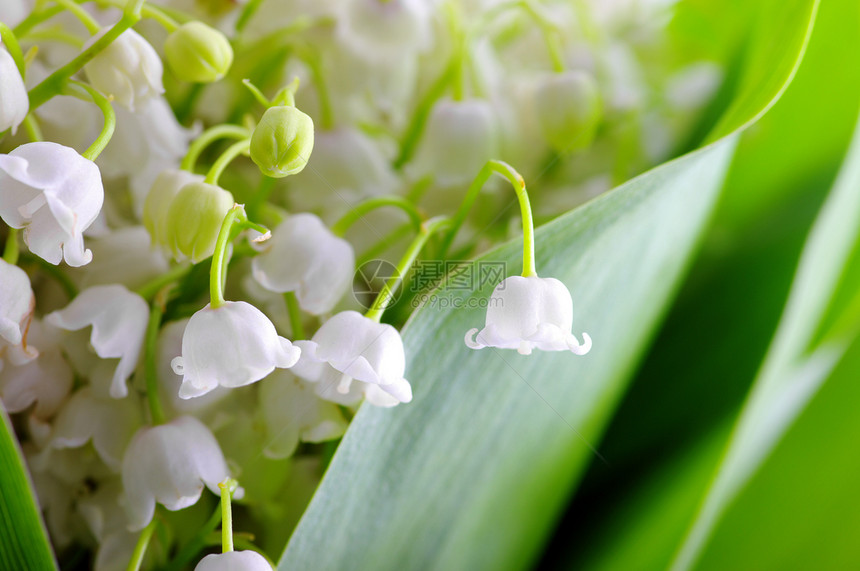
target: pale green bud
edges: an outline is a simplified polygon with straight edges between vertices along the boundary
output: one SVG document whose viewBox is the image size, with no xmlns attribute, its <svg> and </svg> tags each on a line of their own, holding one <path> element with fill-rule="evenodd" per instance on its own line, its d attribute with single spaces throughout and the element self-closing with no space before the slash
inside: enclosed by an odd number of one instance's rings
<svg viewBox="0 0 860 571">
<path fill-rule="evenodd" d="M 184 185 L 171 202 L 167 216 L 167 243 L 178 261 L 189 257 L 194 264 L 213 255 L 220 227 L 226 215 L 235 202 L 231 193 L 217 186 L 203 182 L 194 182 Z"/>
<path fill-rule="evenodd" d="M 277 106 L 267 109 L 252 135 L 250 149 L 250 156 L 264 174 L 274 178 L 279 178 L 299 173 L 306 165 L 313 149 L 314 141 L 314 126 L 311 118 L 293 106 Z"/>
<path fill-rule="evenodd" d="M 143 221 L 145 227 L 149 233 L 153 244 L 166 248 L 170 248 L 168 240 L 168 214 L 170 206 L 174 198 L 185 185 L 194 182 L 202 182 L 204 177 L 187 171 L 175 169 L 168 169 L 163 171 L 156 177 L 144 202 Z"/>
<path fill-rule="evenodd" d="M 199 21 L 191 21 L 183 25 L 169 35 L 164 46 L 166 59 L 170 68 L 178 78 L 192 82 L 207 83 L 219 80 L 228 72 L 233 60 L 233 53 L 230 43 L 223 33 Z"/>
<path fill-rule="evenodd" d="M 602 117 L 602 103 L 596 82 L 589 74 L 579 71 L 570 71 L 556 74 L 545 79 L 537 89 L 535 99 L 540 127 L 548 143 L 559 152 L 567 152 L 587 148 L 591 143 Z"/>
</svg>

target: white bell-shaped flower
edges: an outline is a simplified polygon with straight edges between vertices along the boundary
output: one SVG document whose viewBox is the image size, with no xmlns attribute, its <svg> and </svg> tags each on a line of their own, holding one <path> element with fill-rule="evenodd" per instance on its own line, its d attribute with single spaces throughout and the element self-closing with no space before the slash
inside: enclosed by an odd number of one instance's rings
<svg viewBox="0 0 860 571">
<path fill-rule="evenodd" d="M 351 48 L 357 50 L 365 57 L 371 59 L 391 57 L 395 58 L 426 49 L 430 43 L 432 26 L 431 13 L 431 5 L 425 0 L 349 0 L 340 20 L 339 31 L 344 42 Z"/>
<path fill-rule="evenodd" d="M 92 86 L 106 95 L 112 95 L 117 102 L 132 111 L 147 100 L 157 97 L 165 91 L 162 83 L 163 65 L 155 49 L 141 35 L 129 28 L 84 66 L 84 70 Z M 84 46 L 85 50 L 107 32 L 111 28 L 105 28 L 88 40 Z"/>
<path fill-rule="evenodd" d="M 314 386 L 287 371 L 276 371 L 260 384 L 259 401 L 268 436 L 264 453 L 269 458 L 285 458 L 292 455 L 300 441 L 317 443 L 338 438 L 344 434 L 347 424 L 337 405 L 320 399 L 314 392 Z"/>
<path fill-rule="evenodd" d="M 37 142 L 21 145 L 8 154 L 0 155 L 0 216 L 12 228 L 24 228 L 24 240 L 31 252 L 55 265 L 63 259 L 71 266 L 86 265 L 92 258 L 91 252 L 84 249 L 83 233 L 96 219 L 104 200 L 104 191 L 98 167 L 72 149 L 52 142 Z"/>
<path fill-rule="evenodd" d="M 243 551 L 233 551 L 217 554 L 210 554 L 204 557 L 195 567 L 195 571 L 272 571 L 272 567 L 264 557 L 258 553 L 250 550 Z"/>
<path fill-rule="evenodd" d="M 90 341 L 98 356 L 104 359 L 119 359 L 110 385 L 110 396 L 114 398 L 123 398 L 129 393 L 125 382 L 135 370 L 144 340 L 149 314 L 149 308 L 143 298 L 120 285 L 108 285 L 94 286 L 83 291 L 65 308 L 47 315 L 45 319 L 51 324 L 66 330 L 75 331 L 93 325 Z"/>
<path fill-rule="evenodd" d="M 415 157 L 410 169 L 417 178 L 432 175 L 437 183 L 443 186 L 457 185 L 470 182 L 484 165 L 489 160 L 496 154 L 497 122 L 492 106 L 488 101 L 473 99 L 461 101 L 444 100 L 436 103 L 429 118 Z"/>
<path fill-rule="evenodd" d="M 14 135 L 18 127 L 22 123 L 29 111 L 29 103 L 27 91 L 20 73 L 11 55 L 2 45 L 0 40 L 0 132 L 10 129 Z"/>
<path fill-rule="evenodd" d="M 354 252 L 349 242 L 334 235 L 316 215 L 303 213 L 287 217 L 272 233 L 272 238 L 259 245 L 263 252 L 252 260 L 253 277 L 266 289 L 278 293 L 294 291 L 301 309 L 316 315 L 330 312 L 351 285 L 355 266 Z"/>
<path fill-rule="evenodd" d="M 287 339 L 278 335 L 272 322 L 258 309 L 248 303 L 227 301 L 221 306 L 213 309 L 209 304 L 194 314 L 186 327 L 182 342 L 182 354 L 171 361 L 174 373 L 184 376 L 179 391 L 180 398 L 190 398 L 206 394 L 218 386 L 237 387 L 253 383 L 265 377 L 276 368 L 288 368 L 294 365 L 299 358 L 300 350 Z"/>
<path fill-rule="evenodd" d="M 309 381 L 320 383 L 317 394 L 326 393 L 333 388 L 342 395 L 349 395 L 354 381 L 376 386 L 399 402 L 410 402 L 412 398 L 411 386 L 405 378 L 405 352 L 399 332 L 391 325 L 378 323 L 354 311 L 345 311 L 335 315 L 321 326 L 310 341 L 297 341 L 296 345 L 302 348 L 302 361 L 293 372 Z M 376 389 L 371 389 L 371 394 L 378 395 Z M 338 374 L 333 374 L 330 369 L 336 370 Z M 321 363 L 329 367 L 320 367 Z"/>
<path fill-rule="evenodd" d="M 24 359 L 18 358 L 24 352 L 21 347 L 7 348 L 6 352 L 9 358 L 0 369 L 0 398 L 9 413 L 20 412 L 35 404 L 30 415 L 40 420 L 49 419 L 65 402 L 73 383 L 73 372 L 61 353 L 57 337 L 57 331 L 37 319 L 33 319 L 28 330 L 28 341 L 31 345 Z M 37 353 L 33 346 L 40 348 Z"/>
<path fill-rule="evenodd" d="M 473 349 L 492 347 L 517 350 L 520 354 L 527 355 L 535 348 L 546 351 L 556 351 L 569 350 L 578 355 L 584 355 L 590 350 L 592 343 L 590 336 L 584 332 L 582 345 L 571 332 L 573 318 L 571 293 L 563 283 L 554 278 L 512 276 L 504 280 L 495 288 L 488 305 L 485 327 L 480 331 L 476 328 L 469 330 L 465 337 L 466 345 Z"/>
<path fill-rule="evenodd" d="M 98 398 L 89 387 L 84 387 L 76 392 L 59 412 L 55 420 L 50 445 L 54 448 L 78 448 L 91 441 L 100 458 L 112 469 L 118 471 L 121 465 L 123 454 L 134 433 L 141 425 L 143 419 L 138 399 L 129 397 L 119 400 Z"/>
<path fill-rule="evenodd" d="M 0 338 L 10 345 L 20 345 L 25 339 L 25 334 L 35 306 L 35 299 L 30 284 L 29 278 L 25 271 L 15 265 L 11 264 L 0 258 Z"/>
<path fill-rule="evenodd" d="M 124 504 L 129 517 L 129 530 L 134 531 L 144 528 L 152 519 L 157 501 L 173 512 L 197 503 L 205 485 L 215 494 L 220 494 L 218 484 L 229 476 L 226 461 L 216 439 L 205 425 L 193 417 L 182 416 L 166 424 L 142 428 L 135 434 L 125 452 L 122 464 L 122 478 L 124 490 Z M 233 494 L 236 499 L 241 498 L 244 492 L 240 489 Z"/>
</svg>

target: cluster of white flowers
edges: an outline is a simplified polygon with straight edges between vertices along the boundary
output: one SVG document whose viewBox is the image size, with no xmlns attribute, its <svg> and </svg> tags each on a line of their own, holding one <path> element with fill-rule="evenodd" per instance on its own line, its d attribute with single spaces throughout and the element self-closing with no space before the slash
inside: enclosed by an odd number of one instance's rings
<svg viewBox="0 0 860 571">
<path fill-rule="evenodd" d="M 0 261 L 0 399 L 14 418 L 55 549 L 60 553 L 74 543 L 94 549 L 96 569 L 124 569 L 149 526 L 197 526 L 207 534 L 206 515 L 183 520 L 169 513 L 200 503 L 205 487 L 219 495 L 218 484 L 233 476 L 243 485 L 233 493 L 249 519 L 295 521 L 285 497 L 304 497 L 321 475 L 329 441 L 339 440 L 360 403 L 388 408 L 413 401 L 406 350 L 397 327 L 406 317 L 398 307 L 380 320 L 400 282 L 387 283 L 366 315 L 351 292 L 357 262 L 420 249 L 436 231 L 471 256 L 520 232 L 501 222 L 487 238 L 481 231 L 489 220 L 504 216 L 509 197 L 499 185 L 488 185 L 478 212 L 451 223 L 470 183 L 491 159 L 504 158 L 528 178 L 542 176 L 537 216 L 552 217 L 663 157 L 685 134 L 687 116 L 668 116 L 659 101 L 684 88 L 702 106 L 720 79 L 713 68 L 662 70 L 666 92 L 653 90 L 640 79 L 649 63 L 636 55 L 661 43 L 660 29 L 640 30 L 635 47 L 626 36 L 633 12 L 550 1 L 292 0 L 198 3 L 179 0 L 94 2 L 67 12 L 67 4 L 11 0 L 0 5 L 0 211 L 3 257 Z M 493 292 L 485 328 L 465 334 L 470 348 L 589 352 L 592 338 L 574 336 L 572 295 L 561 281 L 536 276 L 528 248 L 523 276 L 507 277 Z M 207 555 L 199 549 L 190 555 L 200 569 L 269 569 L 267 560 L 252 550 Z M 164 556 L 175 556 L 196 543 L 167 534 L 154 534 Z M 530 210 L 524 229 L 527 245 L 534 240 Z M 405 256 L 398 269 L 405 278 L 415 256 Z M 646 137 L 666 142 L 658 149 L 643 147 Z M 524 184 L 516 196 L 529 208 Z M 459 340 L 451 339 L 452 351 L 466 351 Z"/>
</svg>

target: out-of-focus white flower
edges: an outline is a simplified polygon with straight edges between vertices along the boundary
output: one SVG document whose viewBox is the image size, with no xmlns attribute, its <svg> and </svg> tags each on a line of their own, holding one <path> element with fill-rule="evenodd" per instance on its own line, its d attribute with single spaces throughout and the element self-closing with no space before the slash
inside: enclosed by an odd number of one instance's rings
<svg viewBox="0 0 860 571">
<path fill-rule="evenodd" d="M 35 305 L 35 298 L 31 288 L 29 278 L 25 271 L 15 265 L 11 264 L 0 258 L 0 337 L 11 345 L 18 345 L 25 341 L 26 330 L 33 313 Z"/>
<path fill-rule="evenodd" d="M 285 458 L 292 455 L 300 441 L 316 443 L 334 439 L 343 435 L 348 425 L 336 404 L 323 401 L 315 394 L 313 385 L 296 377 L 288 371 L 276 371 L 260 384 L 259 401 L 268 436 L 264 453 L 269 458 Z"/>
<path fill-rule="evenodd" d="M 129 517 L 129 530 L 134 531 L 144 528 L 152 519 L 157 501 L 173 512 L 197 503 L 205 485 L 215 494 L 220 494 L 218 484 L 229 476 L 227 465 L 218 443 L 208 428 L 198 420 L 189 416 L 182 416 L 166 424 L 142 428 L 135 434 L 126 450 L 122 464 L 122 476 L 124 491 L 125 507 Z M 234 495 L 237 499 L 243 497 L 241 487 Z"/>
<path fill-rule="evenodd" d="M 100 211 L 104 198 L 104 192 L 98 167 L 71 148 L 49 142 L 36 142 L 21 145 L 8 154 L 0 155 L 0 213 L 0 217 L 13 228 L 24 228 L 24 239 L 31 252 L 56 265 L 63 259 L 71 266 L 86 265 L 92 258 L 91 252 L 84 249 L 83 233 L 92 223 Z"/>
<path fill-rule="evenodd" d="M 353 381 L 374 385 L 392 397 L 396 402 L 383 398 L 371 400 L 371 396 L 382 396 L 373 388 L 369 394 L 365 393 L 371 403 L 386 406 L 413 400 L 410 383 L 404 378 L 405 368 L 405 352 L 399 332 L 390 325 L 378 323 L 354 311 L 345 311 L 335 315 L 321 326 L 310 341 L 296 341 L 302 352 L 301 360 L 294 369 L 295 373 L 308 381 L 322 383 L 317 390 L 318 394 L 324 394 L 334 389 L 342 395 L 349 395 Z M 329 369 L 337 371 L 340 375 L 334 375 Z"/>
<path fill-rule="evenodd" d="M 22 77 L 10 53 L 2 47 L 2 40 L 0 40 L 0 132 L 11 129 L 12 133 L 16 133 L 18 127 L 23 121 L 29 111 L 29 102 L 26 88 Z"/>
<path fill-rule="evenodd" d="M 97 354 L 104 359 L 119 358 L 111 383 L 110 396 L 114 398 L 124 398 L 128 393 L 126 382 L 136 367 L 143 342 L 148 321 L 149 309 L 143 298 L 120 285 L 110 285 L 94 286 L 83 291 L 64 309 L 53 312 L 45 317 L 46 321 L 60 328 L 73 331 L 92 325 L 91 343 Z"/>
<path fill-rule="evenodd" d="M 129 29 L 124 32 L 114 41 L 84 66 L 84 70 L 92 86 L 106 95 L 112 95 L 116 101 L 131 111 L 149 99 L 154 98 L 165 92 L 162 82 L 163 65 L 155 49 L 141 36 L 133 30 Z M 106 27 L 88 40 L 83 49 L 88 48 L 107 32 L 110 28 Z"/>
<path fill-rule="evenodd" d="M 365 58 L 401 58 L 426 49 L 430 43 L 432 27 L 430 4 L 425 0 L 350 0 L 339 21 L 339 31 L 342 39 L 350 48 L 359 51 Z"/>
<path fill-rule="evenodd" d="M 55 420 L 50 445 L 55 448 L 79 448 L 91 440 L 96 451 L 107 466 L 118 471 L 121 465 L 123 453 L 136 430 L 140 427 L 142 420 L 140 405 L 137 398 L 127 398 L 119 400 L 98 398 L 89 387 L 84 387 L 76 392 L 60 411 Z"/>
<path fill-rule="evenodd" d="M 195 568 L 195 571 L 272 571 L 272 567 L 264 557 L 258 553 L 250 550 L 243 551 L 234 551 L 218 554 L 209 554 L 200 561 Z"/>
<path fill-rule="evenodd" d="M 76 282 L 82 288 L 108 284 L 121 284 L 130 289 L 135 289 L 164 274 L 169 268 L 169 263 L 161 251 L 151 249 L 149 242 L 149 235 L 142 225 L 118 228 L 90 241 L 90 245 L 93 252 L 93 261 L 84 268 L 71 270 L 69 273 Z"/>
<path fill-rule="evenodd" d="M 592 342 L 589 334 L 583 333 L 584 341 L 581 345 L 571 331 L 573 318 L 571 293 L 563 283 L 554 278 L 512 276 L 504 280 L 495 288 L 488 306 L 485 327 L 479 332 L 476 327 L 466 332 L 465 341 L 467 346 L 473 349 L 492 347 L 517 350 L 520 354 L 527 355 L 535 348 L 546 351 L 569 350 L 578 355 L 584 355 L 590 350 Z"/>
<path fill-rule="evenodd" d="M 185 330 L 182 342 L 182 354 L 171 362 L 175 373 L 184 377 L 178 394 L 182 398 L 191 398 L 205 394 L 219 386 L 238 387 L 258 381 L 277 368 L 287 368 L 293 366 L 299 358 L 300 350 L 287 339 L 278 335 L 273 324 L 261 311 L 248 303 L 227 301 L 224 305 L 214 309 L 207 305 L 192 316 Z"/>
<path fill-rule="evenodd" d="M 602 105 L 596 82 L 589 74 L 581 71 L 569 71 L 562 73 L 555 73 L 542 78 L 535 93 L 535 102 L 537 115 L 544 137 L 556 151 L 564 152 L 582 149 L 590 145 L 595 135 L 596 130 L 602 118 Z"/>
<path fill-rule="evenodd" d="M 418 179 L 431 174 L 438 184 L 444 186 L 456 185 L 470 182 L 489 159 L 493 158 L 496 150 L 496 120 L 490 103 L 483 100 L 472 99 L 461 101 L 444 100 L 436 103 L 429 118 L 415 157 L 409 168 Z"/>
<path fill-rule="evenodd" d="M 38 353 L 31 346 L 26 354 L 21 347 L 13 347 L 8 350 L 9 356 L 8 362 L 0 369 L 0 397 L 8 412 L 21 412 L 36 403 L 31 415 L 40 420 L 49 419 L 65 401 L 73 383 L 73 372 L 61 354 L 56 336 L 57 331 L 37 319 L 33 319 L 28 330 L 28 342 L 39 349 Z M 0 292 L 4 285 L 0 282 Z"/>
<path fill-rule="evenodd" d="M 144 101 L 138 105 L 135 112 L 128 111 L 121 107 L 116 107 L 117 127 L 110 142 L 97 160 L 105 179 L 112 177 L 126 177 L 132 200 L 132 205 L 135 215 L 139 217 L 143 215 L 144 203 L 159 174 L 168 169 L 177 169 L 188 150 L 189 142 L 199 132 L 198 128 L 185 129 L 177 120 L 170 106 L 164 97 L 158 97 Z"/>
<path fill-rule="evenodd" d="M 317 216 L 309 213 L 301 213 L 286 218 L 272 233 L 272 238 L 258 246 L 264 251 L 254 258 L 252 264 L 253 276 L 264 288 L 277 293 L 294 291 L 301 309 L 313 314 L 322 314 L 330 311 L 345 293 L 352 282 L 355 260 L 353 249 L 349 242 L 334 235 Z"/>
<path fill-rule="evenodd" d="M 376 143 L 358 130 L 350 128 L 340 128 L 332 130 L 322 130 L 315 132 L 314 149 L 306 169 L 292 179 L 295 189 L 291 195 L 291 203 L 300 210 L 321 210 L 327 215 L 323 217 L 328 220 L 343 213 L 357 202 L 367 197 L 393 193 L 397 190 L 398 180 L 385 157 Z"/>
</svg>

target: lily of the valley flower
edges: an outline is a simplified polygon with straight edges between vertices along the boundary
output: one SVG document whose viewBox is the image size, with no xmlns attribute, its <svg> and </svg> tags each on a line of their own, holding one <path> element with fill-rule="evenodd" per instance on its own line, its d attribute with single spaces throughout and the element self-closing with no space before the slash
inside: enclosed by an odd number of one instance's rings
<svg viewBox="0 0 860 571">
<path fill-rule="evenodd" d="M 265 289 L 278 293 L 294 291 L 301 309 L 313 314 L 329 313 L 348 289 L 352 281 L 355 263 L 354 253 L 351 245 L 346 241 L 334 235 L 316 215 L 304 213 L 287 217 L 272 233 L 272 238 L 261 244 L 262 253 L 253 259 L 252 266 L 253 276 Z"/>
<path fill-rule="evenodd" d="M 0 42 L 0 133 L 10 128 L 13 135 L 26 116 L 29 110 L 28 94 L 23 80 L 14 60 L 8 51 L 2 47 L 2 42 Z"/>
<path fill-rule="evenodd" d="M 571 294 L 565 285 L 557 279 L 551 278 L 512 276 L 504 280 L 495 288 L 488 306 L 485 327 L 479 332 L 476 327 L 466 332 L 465 341 L 467 346 L 473 349 L 492 347 L 517 350 L 520 354 L 527 355 L 535 348 L 546 351 L 556 351 L 569 350 L 578 355 L 584 355 L 590 350 L 592 342 L 588 334 L 584 332 L 582 345 L 571 332 L 573 318 Z"/>
<path fill-rule="evenodd" d="M 166 424 L 142 428 L 135 434 L 126 450 L 122 464 L 122 477 L 125 494 L 125 505 L 129 518 L 129 530 L 134 531 L 144 528 L 152 519 L 157 501 L 173 512 L 197 503 L 205 485 L 215 494 L 219 493 L 218 483 L 229 476 L 227 465 L 218 443 L 208 428 L 198 420 L 189 416 L 182 416 Z M 244 492 L 239 488 L 233 497 L 240 498 Z"/>
<path fill-rule="evenodd" d="M 162 83 L 163 65 L 155 49 L 141 36 L 133 30 L 128 29 L 84 66 L 84 70 L 93 87 L 107 95 L 112 95 L 116 101 L 130 110 L 135 112 L 135 107 L 150 99 L 157 97 L 165 91 Z M 84 45 L 84 50 L 94 43 L 111 28 L 104 28 Z"/>
<path fill-rule="evenodd" d="M 476 99 L 461 101 L 444 100 L 436 103 L 428 120 L 427 125 L 411 169 L 419 177 L 433 175 L 440 185 L 447 186 L 467 183 L 496 152 L 496 119 L 489 101 Z"/>
<path fill-rule="evenodd" d="M 365 395 L 371 403 L 383 406 L 392 406 L 401 402 L 410 402 L 412 398 L 411 386 L 405 378 L 405 352 L 399 332 L 393 326 L 378 323 L 354 311 L 345 311 L 335 315 L 321 326 L 310 341 L 296 341 L 302 352 L 302 358 L 294 369 L 295 373 L 309 381 L 318 383 L 317 393 L 323 395 L 334 389 L 343 396 L 350 395 L 353 381 L 359 381 Z M 382 397 L 379 392 L 384 392 L 389 398 Z"/>
<path fill-rule="evenodd" d="M 255 382 L 265 377 L 276 368 L 288 368 L 294 365 L 299 358 L 300 350 L 287 339 L 278 335 L 273 324 L 260 310 L 245 302 L 228 301 L 214 309 L 208 304 L 192 316 L 185 330 L 182 341 L 182 354 L 171 361 L 174 371 L 183 378 L 179 391 L 180 398 L 190 398 L 206 394 L 218 386 L 237 387 Z"/>
<path fill-rule="evenodd" d="M 24 228 L 24 240 L 31 252 L 57 266 L 63 258 L 70 266 L 81 266 L 90 262 L 92 253 L 84 249 L 83 232 L 93 223 L 103 204 L 104 192 L 98 167 L 73 149 L 51 142 L 36 142 L 21 145 L 8 154 L 0 155 L 0 216 L 12 228 Z"/>
<path fill-rule="evenodd" d="M 264 454 L 271 458 L 287 458 L 293 454 L 299 441 L 317 443 L 335 439 L 343 435 L 348 424 L 336 404 L 321 400 L 314 392 L 314 386 L 287 371 L 276 371 L 261 383 L 259 396 L 262 413 L 268 434 Z"/>
<path fill-rule="evenodd" d="M 11 264 L 0 258 L 0 346 L 3 340 L 7 343 L 14 346 L 19 345 L 23 342 L 26 331 L 35 306 L 35 299 L 30 285 L 30 281 L 26 272 L 15 265 Z"/>
<path fill-rule="evenodd" d="M 91 343 L 97 354 L 104 359 L 118 358 L 119 360 L 111 381 L 110 394 L 113 398 L 124 398 L 128 393 L 126 382 L 136 367 L 142 346 L 149 315 L 149 308 L 143 298 L 120 285 L 111 285 L 94 286 L 83 291 L 65 308 L 47 315 L 45 320 L 60 328 L 73 331 L 92 325 Z"/>
<path fill-rule="evenodd" d="M 210 554 L 203 558 L 195 568 L 195 571 L 271 571 L 272 567 L 262 555 L 253 551 L 246 550 L 244 551 L 234 551 L 218 554 Z"/>
</svg>

